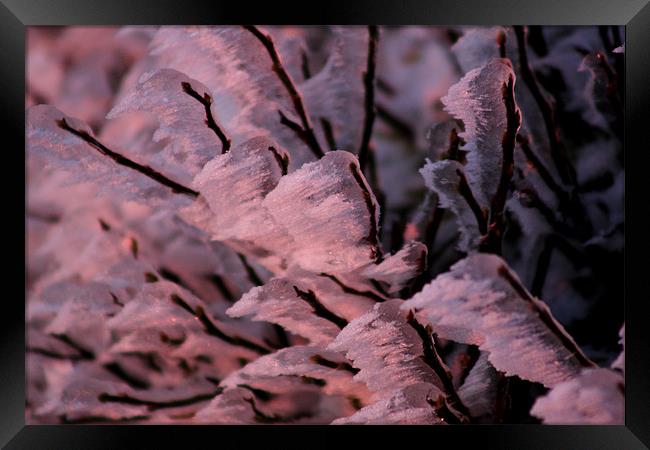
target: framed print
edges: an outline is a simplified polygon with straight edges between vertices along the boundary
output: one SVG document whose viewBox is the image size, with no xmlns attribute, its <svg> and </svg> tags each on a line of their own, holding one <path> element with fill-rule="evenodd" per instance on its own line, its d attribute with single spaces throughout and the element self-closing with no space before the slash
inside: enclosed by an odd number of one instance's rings
<svg viewBox="0 0 650 450">
<path fill-rule="evenodd" d="M 10 248 L 25 257 L 23 295 L 6 295 L 3 322 L 2 443 L 9 448 L 130 448 L 136 440 L 176 447 L 190 438 L 227 446 L 262 437 L 274 448 L 293 438 L 334 445 L 356 438 L 410 439 L 415 433 L 435 445 L 482 445 L 493 448 L 643 449 L 650 443 L 650 409 L 645 261 L 647 221 L 644 202 L 644 123 L 648 112 L 646 43 L 650 30 L 650 6 L 643 0 L 614 5 L 604 1 L 495 2 L 366 2 L 292 6 L 163 1 L 153 9 L 147 2 L 2 1 L 3 120 L 15 142 L 7 146 L 5 188 L 10 207 L 23 211 L 6 215 Z M 18 286 L 17 263 L 5 267 L 10 286 Z M 24 185 L 24 198 L 12 194 Z"/>
</svg>

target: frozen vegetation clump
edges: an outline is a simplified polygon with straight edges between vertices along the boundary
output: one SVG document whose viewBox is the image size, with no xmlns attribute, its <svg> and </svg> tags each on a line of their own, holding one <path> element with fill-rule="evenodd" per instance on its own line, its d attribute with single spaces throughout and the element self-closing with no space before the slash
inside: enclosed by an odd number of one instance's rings
<svg viewBox="0 0 650 450">
<path fill-rule="evenodd" d="M 621 27 L 428 27 L 200 26 L 196 27 L 30 28 L 27 53 L 26 133 L 27 195 L 27 423 L 242 424 L 449 424 L 504 423 L 623 424 L 625 371 L 622 275 L 624 242 L 623 95 L 625 45 Z"/>
</svg>

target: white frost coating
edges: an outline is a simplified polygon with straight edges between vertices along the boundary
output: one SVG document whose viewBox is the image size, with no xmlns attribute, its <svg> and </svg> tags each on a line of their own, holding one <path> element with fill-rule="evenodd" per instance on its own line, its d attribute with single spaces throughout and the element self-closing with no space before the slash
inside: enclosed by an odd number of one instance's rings
<svg viewBox="0 0 650 450">
<path fill-rule="evenodd" d="M 31 297 L 26 305 L 26 322 L 31 325 L 41 329 L 51 322 L 57 315 L 60 309 L 72 296 L 77 295 L 80 285 L 64 281 L 62 282 L 48 284 L 41 292 Z"/>
<path fill-rule="evenodd" d="M 171 294 L 177 294 L 189 303 L 191 295 L 174 284 L 166 281 L 156 283 L 144 285 L 141 290 L 119 313 L 107 321 L 107 325 L 116 336 L 122 337 L 131 333 L 147 329 L 153 329 L 171 336 L 179 336 L 190 330 L 198 333 L 201 329 L 199 321 L 190 313 L 185 311 L 171 300 Z"/>
<path fill-rule="evenodd" d="M 318 273 L 322 272 L 337 273 L 349 271 L 374 261 L 377 253 L 377 226 L 379 215 L 379 208 L 376 200 L 360 170 L 356 156 L 344 151 L 328 152 L 320 161 L 303 165 L 300 169 L 281 179 L 276 188 L 266 196 L 262 204 L 269 212 L 276 223 L 288 231 L 294 241 L 290 250 L 293 261 L 304 269 Z M 374 210 L 371 216 L 370 204 Z"/>
<path fill-rule="evenodd" d="M 465 32 L 456 42 L 451 49 L 459 64 L 463 72 L 466 73 L 471 70 L 484 65 L 492 58 L 499 58 L 499 50 L 497 38 L 500 33 L 505 33 L 505 28 L 498 26 L 495 27 L 473 27 Z"/>
<path fill-rule="evenodd" d="M 477 418 L 486 415 L 492 414 L 494 411 L 497 393 L 497 373 L 488 360 L 488 354 L 485 352 L 481 352 L 480 356 L 470 371 L 462 386 L 458 390 L 458 395 L 463 403 L 470 411 L 472 417 Z"/>
<path fill-rule="evenodd" d="M 242 388 L 226 389 L 223 393 L 217 396 L 206 406 L 197 412 L 195 416 L 196 423 L 215 424 L 248 424 L 255 423 L 253 410 L 250 401 L 253 400 L 253 394 L 248 390 Z"/>
<path fill-rule="evenodd" d="M 427 248 L 424 244 L 416 241 L 411 241 L 406 244 L 396 253 L 386 258 L 379 265 L 371 265 L 362 271 L 362 275 L 368 278 L 384 282 L 389 285 L 388 292 L 393 293 L 399 292 L 407 283 L 422 272 L 426 266 Z"/>
<path fill-rule="evenodd" d="M 107 115 L 107 119 L 113 119 L 127 113 L 142 111 L 152 114 L 158 121 L 159 127 L 152 136 L 155 142 L 165 141 L 164 149 L 156 156 L 157 165 L 168 173 L 178 174 L 178 182 L 188 184 L 197 175 L 206 163 L 221 153 L 221 142 L 215 132 L 206 125 L 206 113 L 204 105 L 184 91 L 181 83 L 187 83 L 202 97 L 206 94 L 212 98 L 211 92 L 202 84 L 173 69 L 164 69 L 147 72 L 143 74 L 134 88 L 121 98 L 117 105 Z"/>
<path fill-rule="evenodd" d="M 257 382 L 273 381 L 280 377 L 296 377 L 296 383 L 302 383 L 299 377 L 304 376 L 323 380 L 327 383 L 322 387 L 323 392 L 329 395 L 352 395 L 359 397 L 370 398 L 365 385 L 352 381 L 353 373 L 343 368 L 330 367 L 315 362 L 315 357 L 323 358 L 329 362 L 338 364 L 342 366 L 348 362 L 341 355 L 335 352 L 328 351 L 321 347 L 313 346 L 293 346 L 259 358 L 237 371 L 232 373 L 222 381 L 220 385 L 230 389 L 242 384 L 253 385 Z M 277 382 L 268 386 L 277 386 Z"/>
<path fill-rule="evenodd" d="M 595 369 L 586 369 L 574 379 L 557 385 L 546 395 L 537 399 L 531 410 L 531 414 L 542 419 L 545 424 L 571 424 L 606 425 L 615 424 L 620 425 L 624 424 L 624 381 L 621 375 L 608 369 L 599 368 Z"/>
<path fill-rule="evenodd" d="M 406 311 L 414 309 L 418 318 L 432 325 L 441 337 L 459 342 L 476 345 L 489 353 L 489 361 L 500 371 L 552 387 L 577 375 L 583 365 L 588 362 L 573 340 L 552 316 L 547 306 L 527 292 L 517 277 L 499 256 L 484 254 L 473 254 L 453 265 L 449 272 L 440 275 L 413 297 L 402 304 L 402 309 Z M 542 314 L 549 319 L 544 322 Z"/>
<path fill-rule="evenodd" d="M 359 148 L 363 129 L 364 111 L 364 94 L 363 75 L 365 71 L 368 51 L 368 32 L 367 27 L 334 27 L 334 43 L 332 51 L 325 65 L 321 71 L 298 87 L 303 94 L 305 103 L 314 120 L 316 129 L 316 118 L 325 118 L 330 121 L 338 149 L 344 149 L 353 151 Z"/>
<path fill-rule="evenodd" d="M 313 308 L 299 297 L 294 287 L 296 285 L 294 280 L 282 278 L 277 278 L 269 281 L 263 286 L 253 288 L 225 312 L 232 317 L 241 317 L 251 315 L 251 319 L 257 321 L 265 321 L 278 324 L 292 332 L 308 339 L 314 344 L 324 344 L 330 342 L 339 332 L 340 328 L 330 321 L 315 315 Z M 305 291 L 301 286 L 297 286 L 301 291 Z"/>
<path fill-rule="evenodd" d="M 467 177 L 481 206 L 488 206 L 498 186 L 503 156 L 502 147 L 502 139 L 507 127 L 506 109 L 503 96 L 503 89 L 508 80 L 515 77 L 511 63 L 508 59 L 494 58 L 484 65 L 469 72 L 457 83 L 450 88 L 446 96 L 441 99 L 447 112 L 464 123 L 465 130 L 458 135 L 466 141 L 464 150 L 468 151 L 467 158 Z"/>
<path fill-rule="evenodd" d="M 278 227 L 262 205 L 263 198 L 275 188 L 283 173 L 283 158 L 287 158 L 286 152 L 273 141 L 265 137 L 256 137 L 236 146 L 227 153 L 216 157 L 208 163 L 196 177 L 192 184 L 193 188 L 201 192 L 199 200 L 181 212 L 187 220 L 194 223 L 211 234 L 212 239 L 224 241 L 237 241 L 250 242 L 267 251 L 280 250 L 287 247 L 289 239 L 285 231 Z"/>
<path fill-rule="evenodd" d="M 433 407 L 426 400 L 436 401 L 440 391 L 428 383 L 417 383 L 395 391 L 385 398 L 373 404 L 363 408 L 351 416 L 338 419 L 332 422 L 333 425 L 375 424 L 410 425 L 431 425 L 444 424 L 445 422 L 436 416 Z"/>
<path fill-rule="evenodd" d="M 314 159 L 314 155 L 292 130 L 280 122 L 279 109 L 292 120 L 298 122 L 289 94 L 272 68 L 272 61 L 262 43 L 250 32 L 239 26 L 218 26 L 214 27 L 161 27 L 152 42 L 152 52 L 158 59 L 158 66 L 176 69 L 203 83 L 215 95 L 215 112 L 219 120 L 229 132 L 235 145 L 255 136 L 268 134 L 285 148 L 291 149 L 292 168 Z"/>
<path fill-rule="evenodd" d="M 359 169 L 356 157 L 350 153 L 341 151 L 330 152 L 317 162 L 307 164 L 289 175 L 282 176 L 282 161 L 287 155 L 268 138 L 259 137 L 252 139 L 208 163 L 194 181 L 193 187 L 203 193 L 198 201 L 182 212 L 187 219 L 210 232 L 213 238 L 232 242 L 262 258 L 262 262 L 277 273 L 287 268 L 278 258 L 290 261 L 306 270 L 333 273 L 346 272 L 374 262 L 377 249 L 376 231 L 379 212 L 376 200 Z"/>
<path fill-rule="evenodd" d="M 427 159 L 427 163 L 419 171 L 423 178 L 427 187 L 438 194 L 439 201 L 441 207 L 450 209 L 456 217 L 460 232 L 459 248 L 466 252 L 476 248 L 480 235 L 476 219 L 467 202 L 459 192 L 460 177 L 458 173 L 464 173 L 464 167 L 456 161 L 450 160 L 444 160 L 432 162 Z"/>
<path fill-rule="evenodd" d="M 113 301 L 107 285 L 99 283 L 91 283 L 84 285 L 75 285 L 72 294 L 59 310 L 56 316 L 44 330 L 47 334 L 64 335 L 81 344 L 83 348 L 97 354 L 109 343 L 110 336 L 106 321 L 109 316 L 116 313 L 121 308 Z"/>
<path fill-rule="evenodd" d="M 183 359 L 187 361 L 194 361 L 207 358 L 210 371 L 216 376 L 220 378 L 225 376 L 241 367 L 241 360 L 252 361 L 260 355 L 251 350 L 240 346 L 234 346 L 205 333 L 190 333 L 180 346 L 173 349 L 169 355 L 173 358 Z"/>
<path fill-rule="evenodd" d="M 616 360 L 612 363 L 611 367 L 615 369 L 620 369 L 625 374 L 625 326 L 624 324 L 619 333 L 620 338 L 621 338 L 619 342 L 622 346 L 622 350 Z"/>
<path fill-rule="evenodd" d="M 36 410 L 35 414 L 39 416 L 60 416 L 64 415 L 67 420 L 73 420 L 89 417 L 103 418 L 108 420 L 133 419 L 147 414 L 147 406 L 102 402 L 98 399 L 101 393 L 113 395 L 133 392 L 127 384 L 117 381 L 99 366 L 88 364 L 78 364 L 68 372 L 54 374 L 48 381 L 50 391 L 47 401 Z"/>
<path fill-rule="evenodd" d="M 390 392 L 408 385 L 422 382 L 430 383 L 437 379 L 434 371 L 422 360 L 423 346 L 416 330 L 406 323 L 406 314 L 400 311 L 401 299 L 378 304 L 370 311 L 353 321 L 341 331 L 333 342 L 328 345 L 327 349 L 345 353 L 346 357 L 353 361 L 353 366 L 361 370 L 353 379 L 365 382 L 371 390 L 378 392 Z"/>
<path fill-rule="evenodd" d="M 146 176 L 131 169 L 117 164 L 107 156 L 101 154 L 82 139 L 59 127 L 56 121 L 64 119 L 70 127 L 93 135 L 92 130 L 83 122 L 65 115 L 56 108 L 46 105 L 37 105 L 27 109 L 27 135 L 28 153 L 42 158 L 43 164 L 69 173 L 68 184 L 90 181 L 100 188 L 100 194 L 116 196 L 128 200 L 145 201 L 150 204 L 161 198 L 170 197 L 171 190 L 150 179 Z M 173 201 L 182 201 L 185 196 L 173 195 Z M 109 148 L 111 143 L 105 143 Z M 112 149 L 118 153 L 119 149 Z"/>
</svg>

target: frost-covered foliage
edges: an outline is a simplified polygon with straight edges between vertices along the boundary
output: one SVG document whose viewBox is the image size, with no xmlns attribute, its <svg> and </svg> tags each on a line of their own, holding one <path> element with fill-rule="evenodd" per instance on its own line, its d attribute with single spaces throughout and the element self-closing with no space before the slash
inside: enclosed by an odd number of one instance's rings
<svg viewBox="0 0 650 450">
<path fill-rule="evenodd" d="M 197 26 L 193 27 L 30 28 L 28 41 L 26 106 L 27 222 L 27 419 L 29 423 L 308 424 L 622 423 L 624 419 L 624 330 L 621 293 L 624 232 L 622 143 L 624 44 L 620 27 L 397 27 Z"/>
</svg>

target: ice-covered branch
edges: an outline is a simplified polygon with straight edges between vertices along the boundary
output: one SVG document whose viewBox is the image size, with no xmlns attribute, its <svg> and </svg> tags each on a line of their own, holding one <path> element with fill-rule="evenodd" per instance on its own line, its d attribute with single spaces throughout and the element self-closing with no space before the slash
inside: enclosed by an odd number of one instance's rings
<svg viewBox="0 0 650 450">
<path fill-rule="evenodd" d="M 140 164 L 110 149 L 100 142 L 86 131 L 75 129 L 68 124 L 64 117 L 56 122 L 60 128 L 80 138 L 94 148 L 103 155 L 111 159 L 117 164 L 136 171 L 161 184 L 171 189 L 175 193 L 179 193 L 194 197 L 198 197 L 199 193 L 170 179 L 164 175 L 148 166 Z"/>
<path fill-rule="evenodd" d="M 231 147 L 231 141 L 217 124 L 211 112 L 212 98 L 208 93 L 204 93 L 202 96 L 194 90 L 189 82 L 182 82 L 183 91 L 198 101 L 204 106 L 206 114 L 206 123 L 211 130 L 213 130 L 222 143 L 222 153 L 226 153 Z"/>
<path fill-rule="evenodd" d="M 323 157 L 324 153 L 315 135 L 300 94 L 283 65 L 281 61 L 272 38 L 261 31 L 255 26 L 249 25 L 243 27 L 253 34 L 264 46 L 273 64 L 272 68 L 284 86 L 291 98 L 295 111 L 301 122 L 302 133 L 305 134 L 299 137 L 305 141 L 316 157 Z"/>
<path fill-rule="evenodd" d="M 369 145 L 374 121 L 376 113 L 375 110 L 375 94 L 374 90 L 376 61 L 376 51 L 379 34 L 378 27 L 372 25 L 368 27 L 369 40 L 368 38 L 368 48 L 367 65 L 366 70 L 363 75 L 365 94 L 364 99 L 365 115 L 362 138 L 358 153 L 361 170 L 364 171 L 367 164 L 369 149 Z"/>
</svg>

